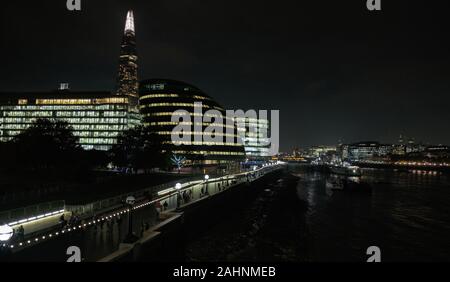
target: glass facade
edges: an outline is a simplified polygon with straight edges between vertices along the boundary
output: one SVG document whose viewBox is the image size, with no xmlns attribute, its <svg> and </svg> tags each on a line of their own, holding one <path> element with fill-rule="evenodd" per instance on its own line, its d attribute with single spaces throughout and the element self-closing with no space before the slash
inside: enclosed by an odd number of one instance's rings
<svg viewBox="0 0 450 282">
<path fill-rule="evenodd" d="M 67 121 L 74 128 L 74 135 L 78 137 L 80 145 L 85 149 L 108 150 L 117 142 L 117 138 L 120 132 L 134 126 L 140 122 L 139 115 L 129 110 L 127 97 L 120 97 L 114 96 L 107 92 L 92 93 L 88 92 L 71 93 L 67 91 L 47 94 L 37 93 L 12 94 L 13 97 L 7 98 L 8 94 L 4 93 L 0 96 L 3 100 L 0 104 L 0 141 L 6 142 L 12 140 L 14 136 L 20 133 L 30 126 L 36 119 L 42 118 Z"/>
<path fill-rule="evenodd" d="M 189 160 L 200 160 L 210 163 L 232 160 L 242 160 L 245 156 L 244 147 L 238 141 L 237 127 L 232 123 L 234 125 L 224 125 L 225 127 L 232 127 L 231 133 L 225 131 L 213 134 L 222 138 L 222 141 L 210 142 L 203 140 L 204 134 L 212 134 L 209 132 L 205 132 L 205 128 L 216 123 L 214 114 L 204 112 L 208 110 L 214 110 L 219 111 L 225 121 L 225 112 L 223 108 L 200 90 L 194 86 L 179 81 L 160 79 L 152 79 L 140 82 L 140 98 L 139 105 L 144 124 L 151 127 L 151 129 L 162 137 L 164 150 L 185 156 Z M 183 131 L 183 134 L 187 134 L 192 136 L 191 140 L 182 145 L 172 142 L 171 135 L 175 126 L 182 124 L 190 126 L 191 131 Z M 184 110 L 188 112 L 191 118 L 191 122 L 175 122 L 171 120 L 172 116 L 176 110 Z M 208 116 L 214 118 L 209 123 L 203 121 L 199 123 L 193 119 L 197 116 Z M 194 103 L 202 102 L 202 113 L 194 112 Z M 194 140 L 194 136 L 202 136 L 201 141 Z M 228 142 L 231 138 L 235 142 Z M 195 128 L 201 128 L 201 131 Z"/>
<path fill-rule="evenodd" d="M 343 154 L 343 158 L 353 160 L 364 160 L 371 159 L 375 157 L 379 157 L 386 156 L 392 153 L 394 148 L 392 145 L 386 144 L 381 144 L 375 141 L 371 141 L 367 142 L 361 142 L 348 145 L 343 145 L 345 149 L 345 154 Z"/>
<path fill-rule="evenodd" d="M 250 159 L 257 159 L 269 157 L 270 144 L 269 135 L 269 121 L 266 119 L 258 119 L 247 117 L 243 118 L 235 118 L 238 125 L 238 130 L 243 138 L 244 145 L 246 157 Z"/>
</svg>

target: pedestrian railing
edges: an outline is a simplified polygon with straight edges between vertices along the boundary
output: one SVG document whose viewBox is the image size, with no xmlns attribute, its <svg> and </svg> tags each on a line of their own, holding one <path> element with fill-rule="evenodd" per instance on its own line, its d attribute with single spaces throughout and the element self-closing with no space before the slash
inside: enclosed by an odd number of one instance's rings
<svg viewBox="0 0 450 282">
<path fill-rule="evenodd" d="M 58 201 L 46 202 L 28 206 L 9 210 L 4 211 L 0 212 L 0 222 L 6 223 L 12 227 L 25 223 L 61 213 L 65 210 L 65 200 L 60 200 Z"/>
</svg>

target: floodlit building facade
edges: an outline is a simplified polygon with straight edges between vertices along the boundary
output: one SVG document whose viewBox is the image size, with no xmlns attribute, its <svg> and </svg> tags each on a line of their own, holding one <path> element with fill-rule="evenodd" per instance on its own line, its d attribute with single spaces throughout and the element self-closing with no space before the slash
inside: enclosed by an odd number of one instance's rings
<svg viewBox="0 0 450 282">
<path fill-rule="evenodd" d="M 360 142 L 342 146 L 342 158 L 356 161 L 363 160 L 368 160 L 372 159 L 376 157 L 384 157 L 390 155 L 393 151 L 393 146 L 389 144 L 381 144 L 375 141 L 367 141 L 363 142 Z"/>
<path fill-rule="evenodd" d="M 113 93 L 106 91 L 92 91 L 76 92 L 70 91 L 67 83 L 62 83 L 59 90 L 51 92 L 0 93 L 0 141 L 9 141 L 26 129 L 38 118 L 42 118 L 67 121 L 74 130 L 74 135 L 79 138 L 80 145 L 85 149 L 108 150 L 116 143 L 118 135 L 123 131 L 140 123 L 140 118 L 138 108 L 138 92 L 137 61 L 135 31 L 133 11 L 128 11 L 126 18 L 124 32 L 120 52 L 116 89 Z"/>
<path fill-rule="evenodd" d="M 241 134 L 245 150 L 246 157 L 250 160 L 267 159 L 270 157 L 270 141 L 269 137 L 270 131 L 269 124 L 269 120 L 258 118 L 245 117 L 241 118 L 235 118 L 238 125 L 238 132 Z"/>
<path fill-rule="evenodd" d="M 217 133 L 224 140 L 217 142 L 209 142 L 203 140 L 204 129 L 210 125 L 210 123 L 193 124 L 199 122 L 194 120 L 195 117 L 202 119 L 202 114 L 209 110 L 217 110 L 225 119 L 225 110 L 209 96 L 193 85 L 178 81 L 165 79 L 151 79 L 140 82 L 140 100 L 139 105 L 143 123 L 151 128 L 151 130 L 162 137 L 163 149 L 172 153 L 186 157 L 190 162 L 200 161 L 206 164 L 218 164 L 229 161 L 241 160 L 245 158 L 244 148 L 242 142 L 238 142 L 238 137 L 236 125 L 231 125 L 233 133 Z M 173 142 L 171 136 L 175 127 L 179 124 L 179 121 L 172 121 L 172 115 L 179 110 L 185 110 L 191 118 L 191 121 L 184 124 L 191 127 L 192 131 L 182 133 L 191 135 L 190 141 L 184 144 Z M 202 103 L 202 113 L 198 113 L 194 111 L 194 102 Z M 227 142 L 226 137 L 232 138 L 234 142 Z M 201 137 L 201 141 L 195 140 L 194 136 Z M 200 129 L 195 127 L 195 125 L 200 126 Z"/>
<path fill-rule="evenodd" d="M 38 92 L 26 93 L 0 93 L 0 141 L 4 142 L 9 141 L 29 127 L 36 119 L 41 118 L 66 121 L 74 129 L 73 134 L 79 138 L 79 144 L 85 149 L 108 150 L 117 142 L 118 135 L 123 131 L 139 123 L 140 119 L 138 114 L 129 110 L 129 104 L 128 97 L 119 97 L 108 92 L 72 92 L 66 89 L 45 93 Z"/>
</svg>

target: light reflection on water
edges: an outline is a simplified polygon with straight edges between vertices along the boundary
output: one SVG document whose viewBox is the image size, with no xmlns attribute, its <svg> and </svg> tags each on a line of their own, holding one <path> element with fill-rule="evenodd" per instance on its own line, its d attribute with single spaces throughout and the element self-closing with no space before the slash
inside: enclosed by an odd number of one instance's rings
<svg viewBox="0 0 450 282">
<path fill-rule="evenodd" d="M 308 228 L 308 256 L 311 261 L 363 261 L 367 260 L 366 251 L 367 247 L 374 245 L 381 248 L 383 261 L 450 261 L 450 185 L 449 176 L 438 173 L 398 172 L 378 170 L 365 170 L 361 181 L 371 183 L 373 189 L 372 194 L 354 194 L 343 191 L 331 191 L 326 186 L 327 175 L 317 172 L 311 172 L 297 168 L 293 173 L 301 178 L 297 187 L 299 197 L 308 203 L 308 209 L 305 218 Z"/>
</svg>

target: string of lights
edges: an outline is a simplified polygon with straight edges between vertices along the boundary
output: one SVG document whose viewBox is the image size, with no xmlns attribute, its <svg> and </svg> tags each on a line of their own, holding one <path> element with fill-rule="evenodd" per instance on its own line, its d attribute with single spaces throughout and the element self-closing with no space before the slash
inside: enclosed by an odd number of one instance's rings
<svg viewBox="0 0 450 282">
<path fill-rule="evenodd" d="M 8 246 L 16 251 L 39 243 L 45 240 L 49 240 L 53 238 L 67 234 L 77 230 L 82 230 L 85 228 L 92 227 L 104 221 L 109 220 L 130 212 L 130 208 L 123 208 L 106 214 L 98 218 L 96 218 L 84 223 L 57 231 L 51 232 L 44 235 L 37 236 Z M 267 164 L 258 169 L 254 169 L 253 171 L 245 172 L 229 176 L 225 176 L 217 178 L 204 180 L 206 181 L 195 181 L 187 183 L 179 190 L 181 191 L 189 189 L 196 185 L 202 185 L 205 183 L 209 183 L 234 180 L 237 179 L 243 179 L 250 175 L 254 178 L 251 180 L 255 180 L 276 168 L 280 163 L 273 164 Z M 148 206 L 157 202 L 163 201 L 171 197 L 176 196 L 179 191 L 173 187 L 159 192 L 161 196 L 153 200 L 144 201 L 132 207 L 133 210 L 137 210 Z M 237 180 L 236 184 L 231 184 L 229 187 L 240 184 Z M 6 244 L 2 245 L 6 247 Z"/>
</svg>

